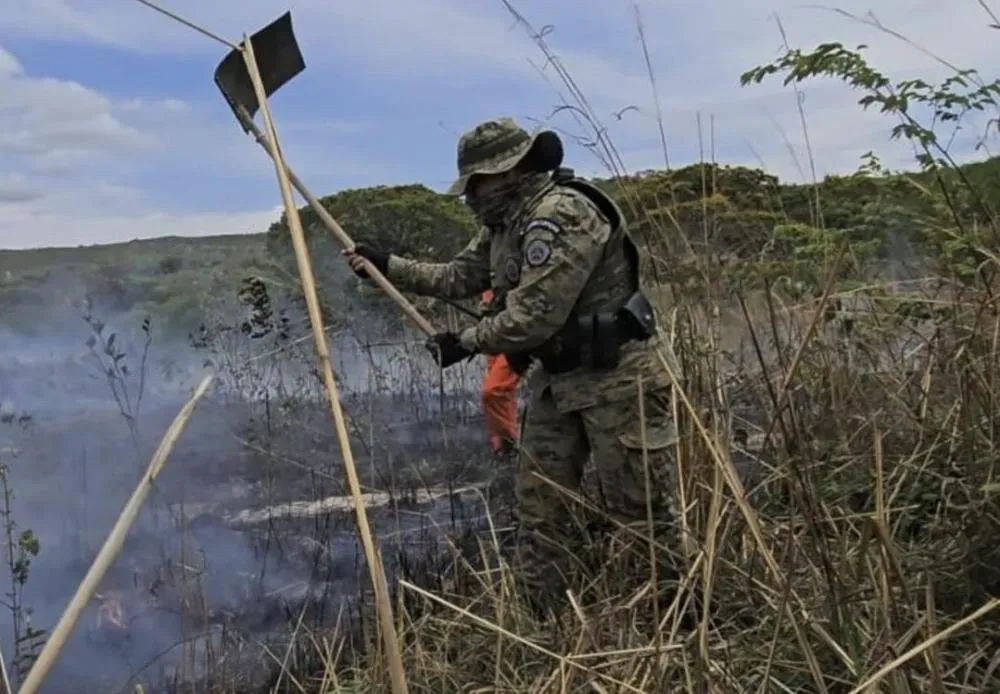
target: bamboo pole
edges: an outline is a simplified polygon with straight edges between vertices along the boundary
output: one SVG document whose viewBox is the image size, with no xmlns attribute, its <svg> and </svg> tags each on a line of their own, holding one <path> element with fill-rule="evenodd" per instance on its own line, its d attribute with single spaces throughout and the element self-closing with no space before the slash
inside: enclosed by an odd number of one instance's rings
<svg viewBox="0 0 1000 694">
<path fill-rule="evenodd" d="M 378 285 L 417 326 L 427 337 L 437 332 L 433 326 L 403 294 L 376 268 L 366 260 L 365 266 L 370 278 Z M 353 249 L 356 245 L 339 224 L 297 176 L 283 161 L 282 165 L 290 182 L 306 200 L 323 223 L 345 249 Z M 140 3 L 197 32 L 226 46 L 233 50 L 242 50 L 239 46 L 213 32 L 170 11 L 149 0 L 136 0 Z M 237 108 L 237 114 L 241 124 L 273 159 L 272 149 L 265 136 L 241 104 Z"/>
<path fill-rule="evenodd" d="M 2 651 L 0 651 L 0 677 L 2 677 L 2 683 L 4 687 L 2 694 L 14 694 L 7 671 Z"/>
<path fill-rule="evenodd" d="M 267 134 L 268 151 L 273 161 L 292 239 L 311 324 L 315 339 L 318 358 L 339 441 L 350 491 L 354 502 L 357 522 L 376 598 L 376 607 L 381 633 L 388 659 L 393 694 L 407 694 L 408 690 L 402 663 L 402 655 L 395 628 L 388 587 L 367 518 L 365 506 L 334 377 L 324 332 L 315 282 L 304 234 L 281 151 L 277 134 L 253 50 L 252 40 L 244 34 L 242 52 L 257 98 Z"/>
<path fill-rule="evenodd" d="M 172 449 L 191 417 L 197 403 L 208 389 L 213 377 L 210 373 L 200 383 L 191 397 L 178 413 L 161 440 L 146 472 L 121 513 L 105 542 L 50 636 L 19 690 L 19 694 L 35 694 L 51 668 L 108 569 L 120 552 L 127 535 L 138 515 L 144 501 L 165 464 Z"/>
</svg>

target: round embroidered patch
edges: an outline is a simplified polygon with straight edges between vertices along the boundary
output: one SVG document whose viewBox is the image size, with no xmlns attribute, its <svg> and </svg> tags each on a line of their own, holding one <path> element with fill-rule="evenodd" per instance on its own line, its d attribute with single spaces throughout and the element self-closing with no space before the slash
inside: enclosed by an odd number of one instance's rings
<svg viewBox="0 0 1000 694">
<path fill-rule="evenodd" d="M 512 284 L 516 284 L 520 278 L 520 264 L 517 259 L 511 257 L 506 260 L 504 266 L 504 276 L 507 281 Z"/>
<path fill-rule="evenodd" d="M 537 238 L 530 241 L 526 246 L 524 252 L 526 261 L 529 267 L 537 267 L 542 265 L 547 262 L 551 255 L 551 247 L 547 241 Z"/>
</svg>

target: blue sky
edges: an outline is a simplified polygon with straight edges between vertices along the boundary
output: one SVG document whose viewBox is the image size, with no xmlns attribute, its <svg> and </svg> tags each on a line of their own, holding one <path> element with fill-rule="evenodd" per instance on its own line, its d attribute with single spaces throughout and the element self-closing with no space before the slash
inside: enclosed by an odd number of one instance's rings
<svg viewBox="0 0 1000 694">
<path fill-rule="evenodd" d="M 191 235 L 261 231 L 276 217 L 280 198 L 269 159 L 240 129 L 212 83 L 212 71 L 227 49 L 131 0 L 3 0 L 0 4 L 0 248 L 103 243 L 170 234 Z M 164 0 L 163 6 L 236 41 L 290 9 L 308 69 L 274 96 L 272 106 L 288 163 L 318 196 L 346 187 L 417 182 L 442 190 L 453 175 L 456 134 L 484 118 L 500 114 L 545 121 L 572 133 L 584 134 L 566 113 L 551 115 L 561 99 L 538 70 L 545 57 L 498 0 L 423 0 L 406 4 L 395 0 L 247 0 L 206 3 Z M 723 163 L 763 165 L 784 178 L 804 180 L 788 147 L 806 160 L 794 93 L 776 83 L 740 88 L 739 72 L 778 56 L 782 43 L 773 15 L 780 16 L 792 44 L 807 49 L 822 41 L 870 44 L 870 60 L 893 76 L 936 78 L 946 71 L 919 51 L 871 27 L 797 0 L 705 0 L 700 3 L 639 1 L 657 81 L 672 165 L 683 165 L 699 159 L 698 116 L 715 118 L 715 157 Z M 514 5 L 537 27 L 553 26 L 546 38 L 603 119 L 629 170 L 662 165 L 654 107 L 630 0 L 524 0 Z M 881 22 L 962 67 L 989 68 L 1000 56 L 990 19 L 975 0 L 880 0 L 876 16 Z M 853 171 L 864 152 L 875 149 L 891 166 L 907 166 L 912 152 L 885 140 L 891 121 L 860 111 L 849 91 L 829 83 L 806 87 L 805 112 L 818 173 Z M 570 144 L 567 163 L 586 173 L 603 172 L 594 155 Z M 835 6 L 863 16 L 873 3 L 845 0 Z M 971 156 L 971 128 L 954 145 L 961 156 Z M 610 114 L 631 104 L 639 107 L 618 120 Z"/>
</svg>

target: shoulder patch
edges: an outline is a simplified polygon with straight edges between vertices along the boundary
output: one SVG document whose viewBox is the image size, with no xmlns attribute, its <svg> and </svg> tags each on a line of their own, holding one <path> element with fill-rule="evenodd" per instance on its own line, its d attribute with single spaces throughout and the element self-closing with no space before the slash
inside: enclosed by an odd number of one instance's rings
<svg viewBox="0 0 1000 694">
<path fill-rule="evenodd" d="M 551 218 L 541 217 L 529 221 L 525 227 L 524 234 L 528 233 L 535 230 L 544 230 L 556 235 L 563 233 L 563 227 Z"/>
<path fill-rule="evenodd" d="M 511 257 L 506 259 L 504 266 L 504 276 L 507 281 L 512 284 L 517 284 L 520 278 L 520 274 L 521 270 L 519 262 L 514 258 Z"/>
<path fill-rule="evenodd" d="M 524 250 L 524 257 L 526 262 L 529 267 L 539 267 L 548 261 L 551 256 L 551 247 L 548 242 L 540 238 L 536 238 L 529 241 Z"/>
</svg>

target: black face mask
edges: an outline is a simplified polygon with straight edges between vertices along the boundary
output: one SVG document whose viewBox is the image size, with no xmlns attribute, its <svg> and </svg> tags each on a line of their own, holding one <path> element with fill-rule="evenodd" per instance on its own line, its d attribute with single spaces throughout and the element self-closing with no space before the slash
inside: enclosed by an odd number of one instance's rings
<svg viewBox="0 0 1000 694">
<path fill-rule="evenodd" d="M 500 224 L 509 208 L 511 203 L 516 201 L 516 194 L 520 187 L 520 180 L 514 179 L 497 188 L 492 188 L 488 194 L 484 195 L 475 193 L 477 186 L 471 186 L 465 198 L 465 202 L 472 211 L 479 222 L 486 226 L 494 227 Z"/>
<path fill-rule="evenodd" d="M 547 179 L 547 174 L 527 174 L 513 177 L 502 186 L 495 188 L 486 196 L 478 196 L 474 194 L 476 187 L 472 185 L 465 197 L 465 201 L 480 223 L 486 226 L 493 227 L 500 226 L 509 213 L 522 203 L 527 196 L 542 182 Z"/>
</svg>

